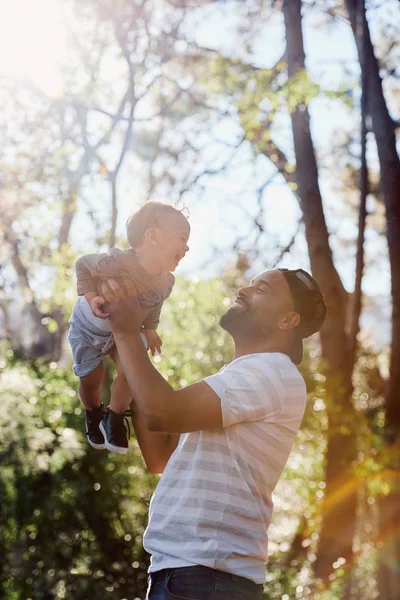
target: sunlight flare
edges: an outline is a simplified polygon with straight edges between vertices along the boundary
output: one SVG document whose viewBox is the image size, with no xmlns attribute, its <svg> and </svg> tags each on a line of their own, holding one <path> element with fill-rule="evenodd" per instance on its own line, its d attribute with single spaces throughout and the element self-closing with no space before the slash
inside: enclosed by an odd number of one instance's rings
<svg viewBox="0 0 400 600">
<path fill-rule="evenodd" d="M 62 81 L 58 66 L 61 59 L 65 53 L 65 30 L 63 25 L 60 4 L 54 0 L 38 0 L 34 2 L 27 0 L 14 0 L 2 4 L 0 10 L 0 77 L 6 77 L 25 81 L 37 87 L 46 94 L 52 96 L 58 96 L 62 90 Z"/>
</svg>

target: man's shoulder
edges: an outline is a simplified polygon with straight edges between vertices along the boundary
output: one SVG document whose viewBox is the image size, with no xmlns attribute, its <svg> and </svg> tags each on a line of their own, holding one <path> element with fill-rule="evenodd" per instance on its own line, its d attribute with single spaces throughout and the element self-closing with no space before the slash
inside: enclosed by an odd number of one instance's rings
<svg viewBox="0 0 400 600">
<path fill-rule="evenodd" d="M 270 352 L 268 353 L 255 353 L 245 355 L 234 360 L 225 367 L 226 374 L 242 373 L 244 376 L 247 372 L 250 377 L 256 376 L 261 379 L 277 380 L 283 385 L 292 385 L 297 384 L 302 387 L 305 385 L 304 380 L 300 372 L 296 366 L 286 354 L 280 353 Z"/>
<path fill-rule="evenodd" d="M 262 368 L 262 366 L 274 368 L 278 371 L 284 370 L 283 371 L 289 370 L 300 374 L 297 368 L 288 356 L 285 354 L 277 352 L 260 352 L 258 353 L 250 353 L 242 356 L 231 361 L 232 362 L 225 366 L 230 369 L 237 368 L 248 368 L 257 367 Z"/>
</svg>

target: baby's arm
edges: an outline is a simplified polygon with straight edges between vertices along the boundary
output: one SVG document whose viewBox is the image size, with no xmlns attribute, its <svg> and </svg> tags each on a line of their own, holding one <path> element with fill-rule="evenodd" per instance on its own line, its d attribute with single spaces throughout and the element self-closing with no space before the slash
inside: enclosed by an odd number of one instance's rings
<svg viewBox="0 0 400 600">
<path fill-rule="evenodd" d="M 162 307 L 163 302 L 161 302 L 153 308 L 149 313 L 143 323 L 144 332 L 146 336 L 148 343 L 150 351 L 151 349 L 152 356 L 154 356 L 156 349 L 160 354 L 161 352 L 162 341 L 158 334 L 156 330 L 158 326 L 159 322 L 160 315 Z"/>
<path fill-rule="evenodd" d="M 147 316 L 143 322 L 144 329 L 149 330 L 156 330 L 159 324 L 160 316 L 163 302 L 159 302 L 155 307 L 150 310 Z"/>
<path fill-rule="evenodd" d="M 154 356 L 156 351 L 159 353 L 161 353 L 162 340 L 155 329 L 148 329 L 144 328 L 143 331 L 147 339 L 148 344 L 150 351 L 151 349 L 152 356 Z"/>
</svg>

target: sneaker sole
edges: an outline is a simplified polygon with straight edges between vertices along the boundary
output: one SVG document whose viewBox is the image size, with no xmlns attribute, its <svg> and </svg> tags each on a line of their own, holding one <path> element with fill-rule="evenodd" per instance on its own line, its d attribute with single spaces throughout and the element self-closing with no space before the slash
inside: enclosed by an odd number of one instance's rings
<svg viewBox="0 0 400 600">
<path fill-rule="evenodd" d="M 99 427 L 100 430 L 104 437 L 104 440 L 105 448 L 110 451 L 123 455 L 127 453 L 129 449 L 130 448 L 125 448 L 117 446 L 114 445 L 108 442 L 105 430 L 102 422 L 100 422 Z"/>
<path fill-rule="evenodd" d="M 91 447 L 97 450 L 102 450 L 106 448 L 106 446 L 103 442 L 103 444 L 98 444 L 94 442 L 88 438 L 87 438 L 89 443 Z"/>
</svg>

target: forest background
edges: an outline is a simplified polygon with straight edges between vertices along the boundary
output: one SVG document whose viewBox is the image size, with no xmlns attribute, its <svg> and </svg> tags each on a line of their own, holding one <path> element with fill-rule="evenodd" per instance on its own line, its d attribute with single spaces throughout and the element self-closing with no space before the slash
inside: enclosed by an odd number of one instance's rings
<svg viewBox="0 0 400 600">
<path fill-rule="evenodd" d="M 87 444 L 66 335 L 69 315 L 75 299 L 74 262 L 80 254 L 127 246 L 123 230 L 127 215 L 149 198 L 188 208 L 192 230 L 190 251 L 177 272 L 177 283 L 162 315 L 163 354 L 154 358 L 156 366 L 175 388 L 214 373 L 232 357 L 232 344 L 217 322 L 241 286 L 260 270 L 280 266 L 310 268 L 328 301 L 328 318 L 320 336 L 309 340 L 301 369 L 308 387 L 307 411 L 292 454 L 276 490 L 265 598 L 272 600 L 396 600 L 400 586 L 400 482 L 399 478 L 400 386 L 400 169 L 398 143 L 400 120 L 400 5 L 398 0 L 238 0 L 36 0 L 16 0 L 0 4 L 0 135 L 2 150 L 0 161 L 0 340 L 0 597 L 8 600 L 145 598 L 147 559 L 141 543 L 150 498 L 159 478 L 147 473 L 134 437 L 127 457 L 92 451 Z M 110 363 L 103 399 L 106 403 L 113 374 Z"/>
</svg>

